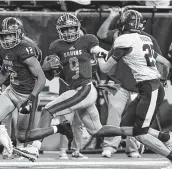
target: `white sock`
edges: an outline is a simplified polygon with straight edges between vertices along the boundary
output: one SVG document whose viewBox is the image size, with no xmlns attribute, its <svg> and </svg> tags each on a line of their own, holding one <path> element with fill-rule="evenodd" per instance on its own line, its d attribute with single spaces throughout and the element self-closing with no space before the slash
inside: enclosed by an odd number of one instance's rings
<svg viewBox="0 0 172 169">
<path fill-rule="evenodd" d="M 41 141 L 37 140 L 35 141 L 33 141 L 32 146 L 36 147 L 39 151 L 40 150 L 42 142 L 41 144 Z"/>
<path fill-rule="evenodd" d="M 58 128 L 56 126 L 52 126 L 55 134 L 56 132 L 57 134 Z"/>
</svg>

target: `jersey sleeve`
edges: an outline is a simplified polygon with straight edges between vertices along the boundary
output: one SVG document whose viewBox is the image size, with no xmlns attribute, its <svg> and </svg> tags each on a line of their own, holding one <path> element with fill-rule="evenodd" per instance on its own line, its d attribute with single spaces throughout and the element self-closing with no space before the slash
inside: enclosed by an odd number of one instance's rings
<svg viewBox="0 0 172 169">
<path fill-rule="evenodd" d="M 97 46 L 99 45 L 99 41 L 97 37 L 93 35 L 89 34 L 87 35 L 85 36 L 87 36 L 88 50 L 90 51 L 92 47 Z"/>
<path fill-rule="evenodd" d="M 23 62 L 25 60 L 28 58 L 32 57 L 36 57 L 36 52 L 35 47 L 31 46 L 25 46 L 21 48 L 20 50 L 20 54 L 19 58 L 20 56 L 19 60 Z"/>
<path fill-rule="evenodd" d="M 113 47 L 114 49 L 119 48 L 130 48 L 132 46 L 133 42 L 131 38 L 130 38 L 126 35 L 122 35 L 118 37 L 114 42 Z"/>
<path fill-rule="evenodd" d="M 49 47 L 48 54 L 49 55 L 54 55 L 54 54 L 59 56 L 59 54 L 58 53 L 60 44 L 59 41 L 55 41 L 51 43 Z"/>
</svg>

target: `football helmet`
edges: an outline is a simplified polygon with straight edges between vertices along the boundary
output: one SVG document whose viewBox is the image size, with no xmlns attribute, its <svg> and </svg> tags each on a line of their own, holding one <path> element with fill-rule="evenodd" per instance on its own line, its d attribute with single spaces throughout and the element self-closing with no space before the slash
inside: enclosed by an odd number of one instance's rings
<svg viewBox="0 0 172 169">
<path fill-rule="evenodd" d="M 56 28 L 59 34 L 59 38 L 63 40 L 68 42 L 72 42 L 76 40 L 80 37 L 80 25 L 81 25 L 79 20 L 78 19 L 74 14 L 68 13 L 64 13 L 57 21 Z M 67 33 L 63 31 L 66 29 L 72 27 L 74 27 L 76 30 L 73 32 L 69 32 Z"/>
<path fill-rule="evenodd" d="M 127 31 L 135 31 L 142 30 L 143 28 L 143 17 L 141 13 L 135 10 L 128 10 L 124 12 L 121 16 L 121 30 L 122 32 Z"/>
<path fill-rule="evenodd" d="M 22 39 L 23 33 L 24 35 L 23 25 L 22 21 L 20 19 L 13 17 L 9 17 L 5 18 L 2 22 L 2 29 L 0 33 L 0 40 L 1 46 L 5 49 L 10 49 L 14 47 L 20 43 Z"/>
</svg>

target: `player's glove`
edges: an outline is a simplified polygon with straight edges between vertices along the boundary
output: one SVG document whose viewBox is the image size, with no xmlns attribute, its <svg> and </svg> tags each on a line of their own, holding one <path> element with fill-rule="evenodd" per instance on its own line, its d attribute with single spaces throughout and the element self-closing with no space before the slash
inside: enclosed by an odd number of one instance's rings
<svg viewBox="0 0 172 169">
<path fill-rule="evenodd" d="M 62 69 L 62 67 L 59 57 L 56 55 L 49 55 L 48 57 L 47 55 L 44 61 L 42 68 L 44 72 L 46 77 L 48 80 L 52 80 L 55 76 L 59 75 Z"/>
<path fill-rule="evenodd" d="M 97 55 L 98 58 L 102 58 L 106 60 L 108 53 L 103 52 L 99 52 Z"/>
<path fill-rule="evenodd" d="M 60 58 L 56 55 L 48 55 L 50 56 L 46 56 L 42 67 L 43 71 L 46 71 L 58 69 L 62 67 L 61 65 Z"/>
<path fill-rule="evenodd" d="M 37 99 L 36 98 L 34 95 L 30 94 L 30 96 L 21 104 L 20 109 L 20 113 L 23 114 L 29 114 L 32 107 L 33 102 Z"/>
</svg>

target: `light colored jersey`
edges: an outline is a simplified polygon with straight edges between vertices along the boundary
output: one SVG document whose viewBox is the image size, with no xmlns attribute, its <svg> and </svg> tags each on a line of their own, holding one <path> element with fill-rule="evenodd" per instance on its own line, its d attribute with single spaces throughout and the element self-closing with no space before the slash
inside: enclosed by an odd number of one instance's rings
<svg viewBox="0 0 172 169">
<path fill-rule="evenodd" d="M 126 55 L 122 58 L 129 67 L 131 68 L 133 75 L 137 82 L 139 82 L 147 80 L 156 79 L 160 78 L 160 75 L 157 69 L 156 65 L 156 61 L 153 56 L 154 56 L 154 49 L 152 41 L 148 36 L 137 34 L 139 33 L 132 33 L 130 34 L 125 34 L 120 36 L 115 40 L 114 45 L 114 49 L 117 48 L 127 48 L 131 47 L 132 49 L 132 51 L 128 54 Z"/>
</svg>

